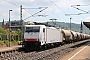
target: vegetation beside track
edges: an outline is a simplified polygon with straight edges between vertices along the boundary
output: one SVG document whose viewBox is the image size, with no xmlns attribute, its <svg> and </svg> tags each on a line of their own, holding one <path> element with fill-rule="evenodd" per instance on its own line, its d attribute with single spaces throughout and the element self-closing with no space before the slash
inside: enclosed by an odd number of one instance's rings
<svg viewBox="0 0 90 60">
<path fill-rule="evenodd" d="M 22 42 L 21 37 L 22 37 L 21 32 L 21 30 L 19 29 L 16 31 L 12 29 L 11 33 L 10 31 L 11 37 L 11 41 L 9 41 L 9 29 L 5 29 L 0 27 L 0 44 L 9 44 L 9 42 L 12 43 L 21 43 Z"/>
</svg>

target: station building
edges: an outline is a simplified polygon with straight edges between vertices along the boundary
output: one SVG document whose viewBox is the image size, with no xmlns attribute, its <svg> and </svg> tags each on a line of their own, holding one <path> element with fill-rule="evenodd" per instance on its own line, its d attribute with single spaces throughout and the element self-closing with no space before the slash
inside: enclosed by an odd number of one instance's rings
<svg viewBox="0 0 90 60">
<path fill-rule="evenodd" d="M 11 25 L 10 27 L 9 25 L 9 21 L 5 21 L 3 20 L 2 24 L 2 28 L 7 29 L 11 28 L 11 30 L 18 31 L 16 30 L 21 29 L 22 25 L 21 20 L 16 20 L 10 21 Z M 25 22 L 24 21 L 24 25 L 31 25 L 35 23 L 32 23 L 29 21 Z"/>
</svg>

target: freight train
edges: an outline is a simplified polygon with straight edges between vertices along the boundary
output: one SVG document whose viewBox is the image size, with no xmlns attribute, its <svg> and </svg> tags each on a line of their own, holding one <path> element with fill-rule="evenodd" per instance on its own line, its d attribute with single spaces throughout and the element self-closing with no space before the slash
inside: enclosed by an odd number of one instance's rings
<svg viewBox="0 0 90 60">
<path fill-rule="evenodd" d="M 58 28 L 45 26 L 46 25 L 25 25 L 24 35 L 24 39 L 23 44 L 25 48 L 31 48 L 44 47 L 54 45 L 55 46 L 56 45 L 60 45 L 66 43 L 79 42 L 77 41 L 88 39 L 90 38 L 90 35 L 86 34 L 73 31 L 65 29 Z"/>
</svg>

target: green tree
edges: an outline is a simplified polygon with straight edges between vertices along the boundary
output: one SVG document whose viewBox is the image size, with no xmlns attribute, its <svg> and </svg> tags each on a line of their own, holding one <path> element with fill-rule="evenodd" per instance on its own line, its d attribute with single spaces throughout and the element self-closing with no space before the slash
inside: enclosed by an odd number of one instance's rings
<svg viewBox="0 0 90 60">
<path fill-rule="evenodd" d="M 4 34 L 8 34 L 7 30 L 8 32 L 7 28 L 6 30 L 1 27 L 0 28 L 0 33 Z"/>
<path fill-rule="evenodd" d="M 22 34 L 22 32 L 19 28 L 17 32 L 18 36 L 18 40 L 21 40 Z"/>
</svg>

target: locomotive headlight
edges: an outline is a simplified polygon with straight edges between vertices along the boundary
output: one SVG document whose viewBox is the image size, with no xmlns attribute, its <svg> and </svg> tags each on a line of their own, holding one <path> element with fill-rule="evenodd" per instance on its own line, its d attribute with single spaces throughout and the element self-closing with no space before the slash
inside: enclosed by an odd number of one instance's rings
<svg viewBox="0 0 90 60">
<path fill-rule="evenodd" d="M 36 41 L 39 41 L 39 39 L 36 39 Z"/>
<path fill-rule="evenodd" d="M 24 41 L 27 41 L 27 39 L 24 39 Z"/>
</svg>

